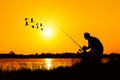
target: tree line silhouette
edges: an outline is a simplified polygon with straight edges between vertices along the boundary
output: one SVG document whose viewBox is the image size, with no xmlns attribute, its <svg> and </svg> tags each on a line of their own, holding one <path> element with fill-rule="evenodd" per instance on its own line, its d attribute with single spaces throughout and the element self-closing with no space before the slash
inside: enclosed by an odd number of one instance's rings
<svg viewBox="0 0 120 80">
<path fill-rule="evenodd" d="M 81 53 L 68 53 L 70 52 L 62 53 L 55 53 L 57 54 L 49 53 L 45 53 L 37 54 L 39 53 L 24 55 L 26 54 L 16 54 L 14 53 L 16 52 L 10 51 L 10 53 L 4 53 L 0 54 L 0 58 L 83 58 L 89 56 L 89 54 Z M 120 54 L 118 53 L 110 53 L 109 55 L 107 54 L 103 54 L 102 57 L 105 58 L 115 58 L 113 57 L 117 58 L 120 58 Z"/>
</svg>

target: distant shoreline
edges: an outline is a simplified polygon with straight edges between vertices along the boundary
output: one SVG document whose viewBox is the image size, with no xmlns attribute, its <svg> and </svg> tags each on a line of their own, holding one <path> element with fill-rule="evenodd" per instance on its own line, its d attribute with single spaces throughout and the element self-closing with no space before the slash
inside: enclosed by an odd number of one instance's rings
<svg viewBox="0 0 120 80">
<path fill-rule="evenodd" d="M 82 58 L 86 56 L 87 56 L 87 55 L 80 53 L 79 54 L 73 53 L 65 53 L 61 54 L 38 54 L 40 55 L 36 54 L 27 55 L 15 54 L 0 54 L 0 59 L 5 58 Z M 107 54 L 103 54 L 102 57 L 103 58 L 107 58 L 116 57 L 120 58 L 120 54 L 114 53 L 112 53 L 108 55 Z"/>
</svg>

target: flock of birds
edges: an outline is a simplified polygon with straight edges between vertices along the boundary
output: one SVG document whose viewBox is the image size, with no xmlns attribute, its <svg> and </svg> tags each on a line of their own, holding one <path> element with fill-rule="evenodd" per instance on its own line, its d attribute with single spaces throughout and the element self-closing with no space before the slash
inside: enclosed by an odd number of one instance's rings
<svg viewBox="0 0 120 80">
<path fill-rule="evenodd" d="M 43 30 L 43 26 L 42 23 L 35 23 L 35 21 L 33 19 L 33 18 L 28 19 L 30 18 L 25 18 L 25 25 L 28 26 L 30 25 L 33 29 L 34 28 L 36 27 L 37 29 L 41 28 L 39 29 Z M 34 23 L 36 24 L 33 24 Z"/>
</svg>

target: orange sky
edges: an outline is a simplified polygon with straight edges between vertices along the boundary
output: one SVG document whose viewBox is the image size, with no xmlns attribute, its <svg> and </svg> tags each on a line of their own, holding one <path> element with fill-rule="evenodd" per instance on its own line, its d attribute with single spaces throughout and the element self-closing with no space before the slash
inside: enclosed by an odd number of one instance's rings
<svg viewBox="0 0 120 80">
<path fill-rule="evenodd" d="M 63 29 L 82 46 L 87 45 L 87 41 L 85 40 L 83 36 L 84 32 L 89 32 L 94 36 L 98 37 L 100 39 L 104 46 L 104 53 L 109 53 L 113 52 L 120 53 L 120 36 L 119 38 L 120 30 L 120 0 L 18 0 L 0 0 L 0 49 L 0 53 L 7 53 L 12 50 L 16 53 L 21 54 L 41 53 L 43 52 L 47 53 L 48 52 L 54 53 L 59 52 L 57 53 L 68 52 L 77 52 L 79 48 L 72 40 L 61 31 L 58 27 L 60 27 Z M 50 28 L 52 33 L 52 35 L 48 37 L 44 35 L 44 30 L 42 31 L 39 29 L 34 29 L 30 27 L 31 26 L 27 27 L 25 25 L 25 20 L 23 20 L 27 17 L 29 18 L 33 17 L 36 22 L 40 22 L 43 24 L 43 28 Z"/>
</svg>

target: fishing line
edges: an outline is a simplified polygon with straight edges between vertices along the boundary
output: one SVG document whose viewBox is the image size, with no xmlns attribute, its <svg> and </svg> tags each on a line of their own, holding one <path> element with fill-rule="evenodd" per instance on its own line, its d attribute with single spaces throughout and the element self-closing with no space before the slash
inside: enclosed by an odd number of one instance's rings
<svg viewBox="0 0 120 80">
<path fill-rule="evenodd" d="M 58 27 L 61 31 L 67 35 L 71 40 L 79 46 L 82 51 L 82 48 L 71 36 L 61 28 L 59 27 Z"/>
</svg>

